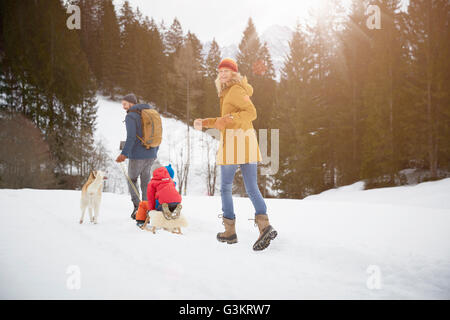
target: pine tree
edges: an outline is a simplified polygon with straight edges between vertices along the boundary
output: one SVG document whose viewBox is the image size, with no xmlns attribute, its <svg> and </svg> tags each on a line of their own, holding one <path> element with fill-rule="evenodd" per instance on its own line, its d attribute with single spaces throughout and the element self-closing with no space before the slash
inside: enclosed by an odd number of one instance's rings
<svg viewBox="0 0 450 320">
<path fill-rule="evenodd" d="M 201 42 L 194 33 L 188 31 L 187 33 L 185 42 L 189 43 L 192 48 L 193 58 L 193 63 L 195 75 L 194 79 L 192 83 L 191 98 L 190 119 L 188 119 L 188 123 L 192 119 L 200 116 L 201 111 L 203 102 L 205 97 L 205 93 L 203 90 L 205 81 L 206 73 L 205 58 L 203 55 L 203 46 Z"/>
<path fill-rule="evenodd" d="M 184 118 L 188 124 L 191 118 L 190 113 L 198 107 L 198 102 L 202 95 L 202 85 L 204 69 L 203 60 L 201 53 L 201 45 L 197 38 L 192 33 L 188 32 L 183 46 L 175 53 L 172 78 L 172 86 L 174 89 L 175 99 L 177 108 L 175 112 L 179 116 Z"/>
<path fill-rule="evenodd" d="M 221 60 L 221 52 L 218 44 L 214 38 L 212 42 L 208 53 L 205 61 L 206 67 L 206 75 L 209 81 L 213 81 L 217 78 L 218 74 L 218 72 L 217 68 Z"/>
<path fill-rule="evenodd" d="M 247 76 L 250 83 L 254 78 L 254 70 L 255 66 L 259 63 L 261 50 L 261 44 L 254 25 L 253 20 L 249 18 L 247 26 L 243 33 L 243 36 L 240 42 L 239 46 L 239 50 L 237 54 L 236 61 L 239 67 L 239 72 L 243 75 Z"/>
<path fill-rule="evenodd" d="M 337 31 L 342 23 L 340 18 L 342 9 L 338 2 L 333 0 L 321 1 L 321 6 L 313 13 L 314 23 L 307 31 L 310 35 L 310 44 L 309 48 L 311 56 L 310 62 L 312 67 L 310 82 L 308 86 L 309 96 L 308 106 L 306 107 L 304 116 L 308 119 L 308 126 L 301 136 L 303 153 L 302 158 L 302 168 L 310 168 L 303 178 L 308 187 L 306 193 L 319 192 L 336 186 L 339 172 L 337 157 L 339 147 L 337 138 L 338 128 L 337 118 L 334 116 L 338 111 L 339 104 L 335 102 L 336 82 L 333 65 L 335 63 L 338 46 Z"/>
<path fill-rule="evenodd" d="M 257 107 L 258 113 L 257 119 L 253 122 L 256 128 L 262 128 L 266 129 L 272 127 L 273 119 L 274 115 L 275 97 L 276 84 L 275 79 L 275 72 L 269 50 L 265 42 L 260 49 L 258 54 L 260 58 L 254 66 L 253 79 L 251 83 L 254 88 L 255 93 L 252 97 L 252 100 Z"/>
<path fill-rule="evenodd" d="M 184 37 L 181 25 L 178 19 L 175 17 L 170 28 L 167 32 L 165 36 L 166 45 L 166 49 L 169 55 L 175 54 L 181 47 L 183 44 Z"/>
<path fill-rule="evenodd" d="M 410 48 L 410 70 L 406 89 L 411 102 L 408 133 L 414 143 L 408 143 L 413 151 L 412 157 L 416 167 L 420 167 L 422 163 L 427 163 L 423 166 L 429 170 L 431 180 L 439 177 L 438 168 L 449 170 L 450 147 L 448 142 L 450 137 L 449 84 L 448 77 L 450 73 L 449 60 L 449 22 L 448 15 L 450 4 L 444 0 L 425 1 L 417 0 L 411 0 L 408 7 L 408 16 L 405 20 L 408 37 L 408 48 Z"/>
<path fill-rule="evenodd" d="M 180 107 L 184 111 L 185 101 L 180 96 L 175 93 L 181 91 L 177 86 L 178 81 L 177 77 L 178 71 L 174 68 L 176 58 L 180 56 L 179 52 L 184 44 L 184 37 L 181 25 L 177 18 L 174 18 L 171 26 L 164 36 L 167 55 L 166 64 L 166 80 L 165 78 L 166 86 L 165 85 L 166 91 L 164 94 L 166 99 L 167 111 L 172 114 L 180 116 Z"/>
<path fill-rule="evenodd" d="M 143 24 L 144 37 L 145 37 L 144 41 L 145 45 L 143 58 L 144 62 L 143 81 L 143 88 L 142 95 L 146 100 L 151 101 L 160 107 L 164 102 L 163 96 L 165 71 L 165 64 L 166 58 L 164 54 L 164 48 L 162 36 L 153 19 L 149 20 L 147 17 Z"/>
<path fill-rule="evenodd" d="M 340 37 L 342 47 L 342 64 L 346 67 L 342 73 L 341 80 L 345 87 L 344 92 L 347 98 L 347 102 L 349 106 L 346 116 L 348 120 L 346 128 L 344 131 L 345 154 L 343 158 L 340 162 L 343 184 L 349 184 L 360 179 L 360 175 L 361 165 L 362 143 L 361 139 L 364 128 L 364 122 L 367 112 L 364 104 L 363 95 L 363 91 L 369 75 L 368 70 L 368 62 L 376 56 L 371 53 L 371 47 L 372 41 L 368 34 L 369 30 L 366 25 L 366 20 L 365 11 L 369 4 L 367 1 L 354 0 L 352 3 L 351 12 Z M 351 154 L 351 158 L 347 157 Z"/>
<path fill-rule="evenodd" d="M 365 124 L 366 129 L 363 136 L 363 154 L 361 172 L 361 178 L 370 179 L 369 184 L 380 185 L 394 185 L 395 177 L 400 168 L 399 166 L 395 140 L 396 129 L 394 125 L 396 121 L 396 116 L 400 108 L 397 97 L 401 87 L 403 74 L 401 48 L 399 29 L 400 16 L 398 10 L 401 3 L 397 0 L 388 0 L 378 2 L 381 13 L 382 29 L 375 29 L 370 32 L 372 40 L 372 58 L 368 68 L 370 76 L 364 94 L 365 104 L 369 110 Z"/>
<path fill-rule="evenodd" d="M 98 78 L 98 80 L 105 93 L 109 95 L 113 100 L 115 95 L 115 88 L 118 83 L 119 75 L 119 71 L 118 64 L 119 66 L 120 43 L 120 32 L 118 20 L 112 0 L 108 0 L 101 3 L 100 15 L 99 40 L 100 71 Z"/>
<path fill-rule="evenodd" d="M 79 6 L 81 17 L 80 16 L 81 23 L 80 30 L 78 30 L 81 46 L 81 47 L 85 54 L 91 71 L 97 78 L 101 77 L 102 68 L 101 67 L 101 57 L 98 44 L 99 42 L 99 28 L 100 20 L 99 16 L 101 11 L 102 0 L 75 0 L 70 3 Z"/>
<path fill-rule="evenodd" d="M 217 94 L 217 90 L 215 86 L 215 81 L 218 75 L 218 71 L 217 68 L 220 63 L 221 59 L 221 52 L 218 44 L 213 38 L 209 51 L 205 60 L 205 79 L 203 87 L 203 100 L 200 106 L 199 115 L 200 119 L 201 118 L 216 116 L 220 112 L 219 107 L 219 99 Z"/>
<path fill-rule="evenodd" d="M 304 197 L 303 188 L 305 188 L 303 180 L 295 178 L 304 175 L 303 163 L 301 157 L 305 152 L 302 143 L 301 135 L 305 132 L 307 123 L 306 110 L 308 103 L 308 85 L 310 81 L 311 66 L 309 62 L 311 59 L 305 34 L 298 22 L 289 42 L 289 52 L 285 59 L 281 74 L 277 97 L 278 97 L 277 111 L 273 119 L 280 130 L 280 167 L 276 177 L 275 189 L 278 189 L 282 197 L 289 197 L 300 198 Z"/>
<path fill-rule="evenodd" d="M 130 92 L 134 92 L 138 83 L 138 78 L 136 74 L 138 70 L 138 43 L 136 38 L 137 34 L 137 28 L 138 23 L 131 7 L 129 1 L 125 1 L 121 9 L 120 8 L 119 24 L 121 32 L 121 43 L 119 70 L 120 77 L 118 81 L 122 90 L 121 93 Z"/>
</svg>

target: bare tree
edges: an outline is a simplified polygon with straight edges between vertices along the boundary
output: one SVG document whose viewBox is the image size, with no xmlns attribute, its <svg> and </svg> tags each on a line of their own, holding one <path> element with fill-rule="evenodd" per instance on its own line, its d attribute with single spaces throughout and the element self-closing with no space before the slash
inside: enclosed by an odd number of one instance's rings
<svg viewBox="0 0 450 320">
<path fill-rule="evenodd" d="M 175 169 L 176 171 L 179 183 L 178 186 L 178 192 L 181 194 L 186 195 L 187 187 L 187 179 L 189 171 L 189 160 L 185 155 L 185 151 L 187 151 L 183 148 L 180 148 L 179 155 L 175 165 Z"/>
<path fill-rule="evenodd" d="M 208 138 L 204 139 L 206 147 L 207 159 L 206 165 L 207 169 L 206 181 L 207 191 L 209 196 L 213 196 L 215 193 L 217 174 L 216 155 L 217 148 L 217 144 L 215 140 Z M 202 139 L 203 141 L 203 136 Z"/>
</svg>

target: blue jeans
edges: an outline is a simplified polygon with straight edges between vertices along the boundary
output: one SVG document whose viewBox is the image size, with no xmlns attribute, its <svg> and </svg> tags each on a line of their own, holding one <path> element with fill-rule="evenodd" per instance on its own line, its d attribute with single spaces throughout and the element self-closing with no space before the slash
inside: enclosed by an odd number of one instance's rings
<svg viewBox="0 0 450 320">
<path fill-rule="evenodd" d="M 260 214 L 266 214 L 267 208 L 264 200 L 257 185 L 257 163 L 249 163 L 245 164 L 221 165 L 221 194 L 223 217 L 230 219 L 235 219 L 232 196 L 232 187 L 235 173 L 238 166 L 240 166 L 246 191 L 255 209 L 255 215 Z"/>
</svg>

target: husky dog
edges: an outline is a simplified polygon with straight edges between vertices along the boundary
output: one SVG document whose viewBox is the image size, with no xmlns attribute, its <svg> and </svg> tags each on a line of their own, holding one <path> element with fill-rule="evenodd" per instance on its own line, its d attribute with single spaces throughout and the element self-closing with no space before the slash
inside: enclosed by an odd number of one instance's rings
<svg viewBox="0 0 450 320">
<path fill-rule="evenodd" d="M 89 210 L 90 222 L 96 224 L 97 222 L 102 193 L 103 185 L 103 180 L 106 179 L 104 171 L 92 171 L 89 176 L 88 180 L 82 188 L 81 199 L 80 203 L 81 213 L 80 224 L 82 224 L 84 218 L 85 212 L 88 207 Z M 94 217 L 92 214 L 92 210 L 94 210 Z"/>
</svg>

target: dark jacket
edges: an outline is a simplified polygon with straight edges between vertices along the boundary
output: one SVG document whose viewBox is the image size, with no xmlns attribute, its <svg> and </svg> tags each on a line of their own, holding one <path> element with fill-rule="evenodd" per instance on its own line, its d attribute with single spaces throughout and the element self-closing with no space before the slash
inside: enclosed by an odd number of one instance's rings
<svg viewBox="0 0 450 320">
<path fill-rule="evenodd" d="M 127 132 L 127 138 L 124 146 L 122 152 L 123 155 L 130 159 L 145 159 L 156 158 L 160 146 L 153 148 L 147 149 L 142 145 L 140 140 L 136 136 L 142 137 L 142 127 L 141 118 L 139 114 L 135 112 L 132 112 L 129 110 L 155 109 L 147 104 L 136 104 L 131 107 L 127 112 L 125 119 L 126 128 Z"/>
<path fill-rule="evenodd" d="M 153 176 L 147 187 L 148 210 L 155 210 L 155 201 L 158 200 L 159 204 L 168 203 L 181 202 L 182 199 L 181 196 L 176 189 L 174 181 L 170 177 L 168 170 L 164 167 L 160 167 L 153 172 Z"/>
</svg>

